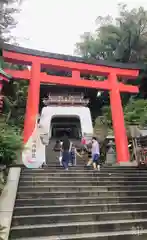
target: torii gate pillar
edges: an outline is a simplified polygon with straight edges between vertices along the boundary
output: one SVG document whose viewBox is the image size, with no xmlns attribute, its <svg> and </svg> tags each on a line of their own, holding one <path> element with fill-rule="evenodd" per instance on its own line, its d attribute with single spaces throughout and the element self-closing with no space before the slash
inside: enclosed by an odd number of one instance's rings
<svg viewBox="0 0 147 240">
<path fill-rule="evenodd" d="M 31 77 L 29 83 L 28 91 L 28 95 L 26 107 L 26 112 L 24 126 L 24 143 L 28 143 L 27 142 L 32 134 L 35 127 L 36 122 L 38 114 L 39 103 L 40 91 L 40 76 L 39 78 L 40 72 L 40 63 L 36 62 L 34 62 L 32 63 L 31 72 Z"/>
<path fill-rule="evenodd" d="M 115 138 L 117 157 L 117 162 L 121 163 L 122 162 L 128 162 L 130 158 L 130 156 L 128 146 L 128 142 L 125 125 L 124 121 L 124 117 L 122 105 L 119 88 L 118 86 L 119 86 L 117 82 L 117 76 L 114 74 L 110 74 L 108 79 L 111 85 L 112 83 L 113 87 L 109 92 L 110 96 L 111 116 L 112 114 L 113 129 Z"/>
</svg>

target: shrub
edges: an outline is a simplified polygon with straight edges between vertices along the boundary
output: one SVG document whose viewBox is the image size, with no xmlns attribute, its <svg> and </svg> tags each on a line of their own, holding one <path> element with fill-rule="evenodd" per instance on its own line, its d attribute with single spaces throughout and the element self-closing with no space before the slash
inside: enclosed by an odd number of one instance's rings
<svg viewBox="0 0 147 240">
<path fill-rule="evenodd" d="M 22 138 L 19 130 L 14 127 L 10 126 L 7 124 L 3 122 L 0 122 L 0 164 L 8 165 L 10 164 L 17 159 L 18 153 L 22 150 L 23 146 Z"/>
</svg>

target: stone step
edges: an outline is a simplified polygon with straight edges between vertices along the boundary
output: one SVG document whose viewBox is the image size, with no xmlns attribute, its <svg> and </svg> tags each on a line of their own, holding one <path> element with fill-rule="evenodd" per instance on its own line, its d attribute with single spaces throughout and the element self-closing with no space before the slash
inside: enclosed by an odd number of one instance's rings
<svg viewBox="0 0 147 240">
<path fill-rule="evenodd" d="M 102 221 L 84 222 L 80 222 L 56 224 L 49 224 L 35 225 L 31 226 L 29 225 L 12 227 L 11 230 L 10 239 L 23 238 L 24 236 L 27 237 L 31 237 L 48 236 L 64 235 L 71 234 L 93 233 L 102 232 L 110 232 L 121 231 L 134 230 L 138 227 L 143 230 L 145 229 L 146 231 L 147 227 L 147 219 L 137 219 L 131 220 L 133 219 L 129 220 L 124 220 Z"/>
<path fill-rule="evenodd" d="M 75 197 L 116 197 L 125 196 L 123 197 L 130 196 L 134 196 L 138 195 L 139 196 L 143 195 L 147 196 L 147 190 L 132 190 L 114 191 L 94 191 L 88 190 L 90 191 L 85 191 L 79 192 L 70 190 L 72 191 L 68 192 L 62 191 L 61 190 L 57 192 L 52 192 L 46 191 L 39 193 L 41 192 L 33 192 L 29 191 L 21 192 L 20 189 L 17 193 L 17 198 L 27 198 L 25 199 L 38 198 L 42 197 L 45 198 L 52 198 L 56 197 L 61 198 L 65 197 L 66 198 L 73 197 L 77 196 Z"/>
<path fill-rule="evenodd" d="M 28 169 L 23 171 L 23 174 L 27 174 L 26 173 L 30 174 L 34 173 L 33 174 L 54 172 L 61 172 L 66 171 L 62 168 L 64 167 L 57 166 L 59 167 L 54 167 L 53 169 L 53 167 L 38 169 L 34 169 L 28 170 Z M 104 173 L 111 172 L 128 173 L 136 173 L 140 172 L 143 173 L 147 173 L 147 170 L 142 170 L 142 171 L 137 168 L 135 169 L 114 169 L 110 168 L 106 169 L 107 168 L 101 168 L 101 172 Z M 88 168 L 83 166 L 81 167 L 76 167 L 72 166 L 74 167 L 69 166 L 70 173 L 71 172 L 80 172 L 87 171 L 85 172 L 92 171 L 94 170 L 90 167 Z"/>
<path fill-rule="evenodd" d="M 101 164 L 104 169 L 118 169 L 116 170 L 123 169 L 121 170 L 126 169 L 135 169 L 137 168 L 138 170 L 138 166 L 134 165 L 136 164 L 130 165 L 113 165 Z M 76 167 L 83 167 L 83 163 L 86 161 L 83 161 L 87 158 L 80 159 L 82 158 L 77 158 L 77 161 L 78 163 Z M 52 161 L 52 163 L 46 165 L 49 167 L 55 167 L 59 166 L 58 162 L 58 158 L 56 163 L 56 161 Z M 24 170 L 28 170 L 26 169 L 31 170 L 25 167 L 24 165 L 22 168 L 22 172 Z M 60 155 L 58 154 L 55 156 L 57 157 Z M 146 169 L 144 168 L 143 168 L 144 170 Z"/>
<path fill-rule="evenodd" d="M 57 166 L 59 167 L 49 167 L 34 169 L 30 169 L 22 170 L 22 173 L 25 174 L 32 174 L 55 172 L 65 172 L 64 168 L 61 166 Z M 102 167 L 100 168 L 102 173 L 112 172 L 117 173 L 139 173 L 139 172 L 144 174 L 147 173 L 147 169 L 144 169 L 140 170 L 139 168 L 131 169 L 119 169 L 107 168 L 107 169 Z M 69 166 L 69 171 L 72 172 L 92 172 L 93 170 L 92 166 L 87 167 L 85 164 L 85 166 L 83 165 L 82 167 L 76 166 Z"/>
<path fill-rule="evenodd" d="M 108 176 L 115 177 L 123 177 L 125 178 L 132 177 L 136 178 L 141 177 L 147 177 L 147 173 L 133 173 L 113 172 L 109 172 L 93 171 L 95 170 L 89 171 L 81 171 L 75 172 L 77 171 L 72 171 L 72 173 L 69 169 L 69 171 L 62 171 L 52 172 L 44 173 L 46 172 L 32 173 L 25 173 L 24 172 L 23 177 L 50 177 L 73 177 L 75 178 L 80 176 L 83 177 L 110 177 Z"/>
<path fill-rule="evenodd" d="M 106 232 L 99 232 L 86 234 L 76 234 L 60 235 L 43 237 L 39 237 L 39 240 L 119 240 L 117 239 L 122 240 L 146 240 L 147 238 L 147 230 L 140 230 L 133 228 L 133 230 L 124 231 Z M 36 240 L 36 237 L 28 237 L 24 238 L 24 237 L 20 240 L 32 240 Z M 18 238 L 14 240 L 19 240 L 21 239 L 20 238 L 18 239 Z"/>
<path fill-rule="evenodd" d="M 140 170 L 135 167 L 102 167 L 100 172 L 85 168 L 82 164 L 75 167 L 70 167 L 68 172 L 56 164 L 52 163 L 50 167 L 42 169 L 22 169 L 20 178 L 11 227 L 10 239 L 33 240 L 39 239 L 46 240 L 65 240 L 69 239 L 74 240 L 78 239 L 83 240 L 119 240 L 147 240 L 147 170 Z"/>
<path fill-rule="evenodd" d="M 119 171 L 119 170 L 123 171 L 121 170 L 129 170 L 140 169 L 136 166 L 121 166 L 117 165 L 119 166 L 114 166 L 102 165 L 102 169 L 114 169 Z M 27 171 L 37 171 L 42 169 L 37 169 L 33 168 L 35 169 L 31 169 L 24 167 L 22 167 L 22 172 Z M 50 168 L 54 168 L 59 167 L 58 160 L 57 163 L 55 163 L 47 165 L 49 167 L 46 169 Z M 82 161 L 78 161 L 78 163 L 76 167 L 77 168 L 83 168 L 83 165 L 84 161 L 80 160 Z M 147 169 L 144 168 L 140 170 L 146 171 Z M 75 167 L 74 165 L 73 167 Z"/>
<path fill-rule="evenodd" d="M 72 205 L 90 204 L 92 203 L 97 204 L 106 203 L 110 204 L 111 203 L 127 203 L 132 202 L 130 203 L 143 202 L 147 202 L 147 196 L 134 196 L 116 197 L 84 197 L 76 198 L 78 197 L 66 198 L 44 198 L 41 196 L 37 198 L 25 199 L 27 198 L 21 199 L 16 199 L 16 206 L 31 206 L 36 205 L 40 206 L 51 205 L 66 205 L 64 204 L 70 205 L 68 204 Z"/>
<path fill-rule="evenodd" d="M 19 187 L 27 186 L 28 187 L 37 186 L 35 187 L 44 186 L 67 186 L 74 185 L 75 183 L 80 186 L 80 185 L 91 186 L 116 186 L 116 181 L 109 181 L 111 180 L 104 181 L 98 180 L 92 181 L 94 180 L 88 181 L 87 182 L 85 178 L 85 181 L 75 181 L 71 179 L 71 181 L 56 181 L 52 180 L 45 181 L 47 180 L 41 180 L 37 181 L 34 179 L 31 180 L 27 181 L 20 180 L 19 185 Z M 140 182 L 139 180 L 135 181 L 130 181 L 126 179 L 122 180 L 124 181 L 117 181 L 117 186 L 136 186 L 147 186 L 147 181 L 142 181 Z"/>
<path fill-rule="evenodd" d="M 142 211 L 138 210 L 139 211 L 124 211 L 104 212 L 92 212 L 84 213 L 78 212 L 80 213 L 74 213 L 50 214 L 46 214 L 42 215 L 42 214 L 35 215 L 19 216 L 15 216 L 13 217 L 12 226 L 16 226 L 33 225 L 37 225 L 57 223 L 57 224 L 62 223 L 69 223 L 89 221 L 103 221 L 120 220 L 124 219 L 125 220 L 138 219 L 142 218 L 143 219 L 147 219 L 147 210 Z"/>
<path fill-rule="evenodd" d="M 79 192 L 90 191 L 106 191 L 106 192 L 115 190 L 113 191 L 131 190 L 129 191 L 136 190 L 146 190 L 147 192 L 147 186 L 143 185 L 136 185 L 138 186 L 132 185 L 123 186 L 121 185 L 116 185 L 110 186 L 112 185 L 108 185 L 98 186 L 100 185 L 94 186 L 88 186 L 82 185 L 84 186 L 78 185 L 61 186 L 53 185 L 55 186 L 50 186 L 49 184 L 46 186 L 37 186 L 32 184 L 32 186 L 31 184 L 28 189 L 28 186 L 19 186 L 19 191 L 22 192 L 30 191 L 31 192 L 41 192 L 39 193 L 46 192 L 61 192 L 59 191 L 69 192 L 72 190 Z"/>
<path fill-rule="evenodd" d="M 102 182 L 113 181 L 117 182 L 120 181 L 138 181 L 142 182 L 143 181 L 147 181 L 147 176 L 139 176 L 135 177 L 127 176 L 128 177 L 122 176 L 112 176 L 110 173 L 107 177 L 103 177 L 99 175 L 94 176 L 90 176 L 84 177 L 80 175 L 76 176 L 69 177 L 61 176 L 53 177 L 55 176 L 44 176 L 46 175 L 38 176 L 34 176 L 28 175 L 30 176 L 23 176 L 23 174 L 20 178 L 20 182 L 25 181 L 30 181 L 34 180 L 39 181 L 72 181 L 76 182 L 77 181 L 84 181 L 82 182 L 89 181 L 104 181 Z"/>
<path fill-rule="evenodd" d="M 120 172 L 130 171 L 139 172 L 137 171 L 143 172 L 147 172 L 147 166 L 146 168 L 142 167 L 143 168 L 135 167 L 127 168 L 119 167 L 121 168 L 113 167 L 107 167 L 107 168 L 101 165 L 101 171 L 107 172 L 111 171 Z M 23 173 L 34 172 L 39 172 L 43 171 L 47 172 L 51 170 L 51 169 L 54 170 L 64 170 L 63 166 L 60 166 L 59 163 L 56 165 L 52 166 L 48 165 L 50 166 L 45 166 L 41 168 L 33 168 L 35 169 L 27 168 L 21 168 L 21 172 Z M 75 171 L 78 170 L 82 171 L 85 170 L 83 171 L 93 170 L 93 169 L 92 165 L 88 167 L 86 166 L 87 162 L 83 162 L 82 165 L 77 164 L 75 167 L 75 165 L 73 166 L 69 164 L 70 171 L 71 170 Z"/>
<path fill-rule="evenodd" d="M 129 210 L 127 211 L 136 210 L 146 210 L 147 208 L 147 203 L 117 203 L 112 204 L 95 204 L 69 205 L 58 205 L 34 206 L 20 206 L 22 207 L 15 206 L 13 216 L 26 215 L 43 214 L 64 213 L 69 213 L 88 212 L 97 212 L 102 211 L 100 212 L 115 211 L 122 211 Z"/>
</svg>

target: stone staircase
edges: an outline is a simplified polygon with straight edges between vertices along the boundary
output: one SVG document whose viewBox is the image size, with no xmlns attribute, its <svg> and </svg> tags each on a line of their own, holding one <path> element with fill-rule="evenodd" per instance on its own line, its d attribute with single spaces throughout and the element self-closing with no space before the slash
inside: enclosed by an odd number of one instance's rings
<svg viewBox="0 0 147 240">
<path fill-rule="evenodd" d="M 51 166 L 47 169 L 40 169 L 36 170 L 26 169 L 22 169 L 13 216 L 9 239 L 22 240 L 71 240 L 117 240 L 147 240 L 147 170 L 139 170 L 134 167 L 103 167 L 100 172 L 85 169 L 80 165 L 76 167 L 71 167 L 66 173 L 62 168 Z"/>
<path fill-rule="evenodd" d="M 59 165 L 59 163 L 57 159 L 57 156 L 59 156 L 59 151 L 55 152 L 56 151 L 53 151 L 54 146 L 55 146 L 56 141 L 57 140 L 53 139 L 51 141 L 50 139 L 48 146 L 46 146 L 46 162 L 50 167 L 50 165 L 54 165 L 55 167 L 55 164 Z M 78 146 L 80 145 L 80 141 L 79 140 L 69 139 L 77 146 Z"/>
</svg>

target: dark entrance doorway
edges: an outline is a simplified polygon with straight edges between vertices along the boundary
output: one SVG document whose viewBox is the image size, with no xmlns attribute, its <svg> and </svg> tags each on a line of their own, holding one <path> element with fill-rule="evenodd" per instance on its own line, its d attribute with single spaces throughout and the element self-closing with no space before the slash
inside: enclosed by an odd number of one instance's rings
<svg viewBox="0 0 147 240">
<path fill-rule="evenodd" d="M 76 117 L 66 116 L 68 117 L 62 116 L 56 116 L 58 117 L 54 117 L 51 122 L 51 139 L 62 139 L 62 136 L 63 138 L 65 132 L 67 133 L 69 138 L 72 139 L 80 139 L 81 137 L 81 127 L 80 120 L 79 118 L 75 116 Z"/>
</svg>

